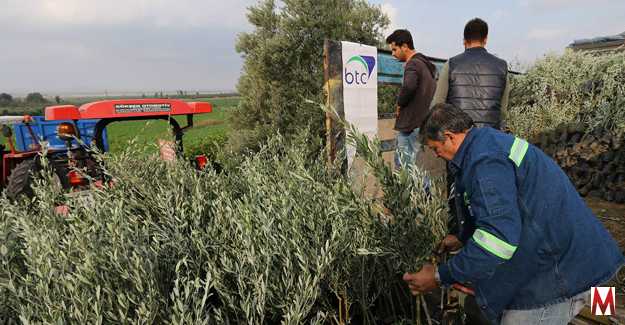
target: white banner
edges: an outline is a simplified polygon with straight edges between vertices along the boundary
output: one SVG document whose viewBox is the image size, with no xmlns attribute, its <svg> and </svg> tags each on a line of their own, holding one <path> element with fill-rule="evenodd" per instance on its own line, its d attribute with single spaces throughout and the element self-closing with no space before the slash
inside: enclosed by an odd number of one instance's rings
<svg viewBox="0 0 625 325">
<path fill-rule="evenodd" d="M 377 111 L 377 73 L 378 67 L 376 47 L 349 42 L 342 42 L 343 84 L 344 108 L 345 120 L 356 127 L 359 131 L 365 134 L 370 138 L 376 137 L 377 133 L 378 114 Z M 356 149 L 348 145 L 346 148 L 347 152 L 348 168 L 351 166 Z"/>
</svg>

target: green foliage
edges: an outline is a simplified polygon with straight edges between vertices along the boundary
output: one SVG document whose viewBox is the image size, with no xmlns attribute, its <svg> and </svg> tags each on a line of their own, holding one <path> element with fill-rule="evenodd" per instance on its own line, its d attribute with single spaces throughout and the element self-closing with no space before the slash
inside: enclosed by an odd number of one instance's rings
<svg viewBox="0 0 625 325">
<path fill-rule="evenodd" d="M 38 100 L 31 101 L 27 101 L 26 99 L 15 98 L 11 95 L 7 93 L 2 93 L 0 96 L 0 108 L 2 111 L 2 115 L 42 115 L 43 111 L 43 107 L 45 104 L 45 98 L 43 102 Z M 36 93 L 40 96 L 42 94 Z M 39 97 L 36 94 L 35 97 Z"/>
<path fill-rule="evenodd" d="M 305 100 L 323 103 L 323 39 L 344 40 L 376 45 L 381 37 L 381 31 L 388 23 L 388 19 L 379 8 L 361 0 L 316 1 L 308 0 L 290 0 L 282 1 L 279 6 L 272 0 L 264 0 L 249 9 L 248 19 L 255 28 L 252 32 L 240 34 L 237 45 L 237 50 L 245 59 L 243 71 L 238 87 L 242 100 L 238 110 L 232 117 L 232 125 L 238 131 L 230 136 L 230 145 L 236 150 L 243 148 L 257 148 L 261 142 L 277 132 L 289 137 L 310 126 L 317 137 L 323 137 L 323 115 L 316 105 L 308 104 Z"/>
<path fill-rule="evenodd" d="M 205 151 L 215 147 L 213 143 L 223 146 L 230 128 L 227 118 L 239 101 L 239 97 L 231 97 L 227 98 L 199 98 L 194 101 L 209 101 L 213 106 L 213 113 L 194 115 L 194 127 L 186 131 L 183 140 L 185 154 L 189 157 L 196 154 L 207 154 L 211 157 L 215 157 L 211 152 Z M 116 153 L 121 152 L 130 145 L 137 145 L 145 149 L 149 152 L 157 152 L 157 139 L 170 139 L 172 135 L 168 122 L 160 120 L 150 121 L 128 121 L 112 123 L 106 128 L 111 152 Z M 175 118 L 181 126 L 186 125 L 186 117 L 182 116 Z"/>
<path fill-rule="evenodd" d="M 24 104 L 21 102 L 12 105 L 3 107 L 2 111 L 2 115 L 30 115 L 32 116 L 43 115 L 44 106 L 33 106 Z"/>
<path fill-rule="evenodd" d="M 338 322 L 339 300 L 347 305 L 353 323 L 372 323 L 380 320 L 413 318 L 413 301 L 401 279 L 402 273 L 419 268 L 443 234 L 445 200 L 436 181 L 430 186 L 430 196 L 423 191 L 423 173 L 413 169 L 397 173 L 383 165 L 377 146 L 358 133 L 350 135 L 363 158 L 371 165 L 387 193 L 384 201 L 392 215 L 384 214 L 380 203 L 366 199 L 352 190 L 348 180 L 326 165 L 323 153 L 308 149 L 309 135 L 304 132 L 288 141 L 279 136 L 271 139 L 255 154 L 237 157 L 241 164 L 228 167 L 222 174 L 213 171 L 197 172 L 184 162 L 169 163 L 128 151 L 107 158 L 108 171 L 116 180 L 111 188 L 93 189 L 90 195 L 67 199 L 69 214 L 62 216 L 53 211 L 61 195 L 45 181 L 36 188 L 37 198 L 32 202 L 11 203 L 0 197 L 0 321 L 32 323 L 98 323 L 175 324 L 282 323 L 289 324 Z"/>
<path fill-rule="evenodd" d="M 6 93 L 1 93 L 0 96 L 0 106 L 7 106 L 12 104 L 13 102 L 13 98 L 10 94 Z"/>
<path fill-rule="evenodd" d="M 604 129 L 621 133 L 625 132 L 625 62 L 625 52 L 598 55 L 581 52 L 568 52 L 560 56 L 548 56 L 538 62 L 524 75 L 513 77 L 512 82 L 511 105 L 507 119 L 508 125 L 515 133 L 528 138 L 544 131 L 552 130 L 562 124 L 582 124 L 589 131 Z"/>
<path fill-rule="evenodd" d="M 213 97 L 201 97 L 195 98 L 191 101 L 209 102 L 215 110 L 215 108 L 237 107 L 241 99 L 238 95 L 236 96 Z"/>
<path fill-rule="evenodd" d="M 394 113 L 396 110 L 397 96 L 399 92 L 400 85 L 382 84 L 378 84 L 378 113 Z"/>
<path fill-rule="evenodd" d="M 185 157 L 192 158 L 199 155 L 206 155 L 210 161 L 220 161 L 228 158 L 223 156 L 223 149 L 227 141 L 227 138 L 225 134 L 216 133 L 210 136 L 204 137 L 192 142 L 184 147 L 184 153 Z"/>
<path fill-rule="evenodd" d="M 29 103 L 36 103 L 40 104 L 42 103 L 46 103 L 47 101 L 43 96 L 41 93 L 38 92 L 28 93 L 25 99 L 26 102 Z"/>
</svg>

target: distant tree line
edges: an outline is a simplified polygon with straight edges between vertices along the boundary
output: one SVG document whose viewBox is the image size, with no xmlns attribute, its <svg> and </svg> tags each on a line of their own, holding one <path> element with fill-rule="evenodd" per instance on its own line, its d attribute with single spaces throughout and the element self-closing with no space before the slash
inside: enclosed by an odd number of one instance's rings
<svg viewBox="0 0 625 325">
<path fill-rule="evenodd" d="M 0 93 L 0 101 L 1 115 L 21 115 L 25 114 L 32 115 L 42 115 L 43 107 L 52 102 L 47 99 L 39 92 L 32 92 L 27 94 L 24 98 L 17 98 L 7 93 Z M 58 104 L 62 103 L 60 96 L 55 96 L 54 101 Z"/>
<path fill-rule="evenodd" d="M 50 102 L 40 93 L 38 92 L 33 92 L 29 94 L 22 100 L 15 98 L 10 94 L 6 93 L 0 93 L 0 106 L 19 106 L 23 104 L 45 104 Z M 59 104 L 61 100 L 59 96 L 55 96 L 55 101 Z"/>
</svg>

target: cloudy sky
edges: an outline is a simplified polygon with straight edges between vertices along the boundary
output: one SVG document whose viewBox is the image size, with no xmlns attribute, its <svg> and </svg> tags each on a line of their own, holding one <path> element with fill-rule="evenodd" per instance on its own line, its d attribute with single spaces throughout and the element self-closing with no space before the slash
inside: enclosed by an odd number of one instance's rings
<svg viewBox="0 0 625 325">
<path fill-rule="evenodd" d="M 234 49 L 237 34 L 252 29 L 246 19 L 246 8 L 257 2 L 251 0 L 0 0 L 0 92 L 21 93 L 40 91 L 47 94 L 96 93 L 128 91 L 233 90 L 241 70 L 242 60 Z M 559 52 L 574 39 L 616 34 L 625 31 L 625 0 L 539 0 L 481 1 L 369 0 L 382 7 L 392 20 L 392 28 L 408 28 L 413 33 L 416 48 L 426 54 L 445 58 L 462 51 L 462 32 L 465 21 L 478 15 L 490 24 L 489 50 L 507 60 L 527 64 L 548 52 Z"/>
</svg>

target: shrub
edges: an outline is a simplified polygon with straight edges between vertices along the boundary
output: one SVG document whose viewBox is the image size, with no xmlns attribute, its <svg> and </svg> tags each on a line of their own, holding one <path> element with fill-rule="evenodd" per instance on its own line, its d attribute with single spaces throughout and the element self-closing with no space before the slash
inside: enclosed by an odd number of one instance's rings
<svg viewBox="0 0 625 325">
<path fill-rule="evenodd" d="M 237 43 L 237 51 L 242 54 L 245 60 L 242 74 L 238 85 L 238 89 L 242 97 L 238 110 L 232 115 L 232 125 L 238 132 L 230 136 L 230 146 L 235 150 L 242 148 L 258 149 L 260 144 L 277 132 L 289 138 L 301 130 L 310 126 L 315 137 L 323 138 L 323 115 L 315 105 L 307 104 L 304 100 L 323 102 L 323 49 L 324 39 L 346 40 L 368 44 L 377 45 L 383 29 L 389 22 L 378 6 L 373 6 L 362 0 L 319 1 L 301 0 L 290 0 L 281 2 L 279 6 L 272 0 L 265 0 L 249 8 L 248 19 L 254 27 L 254 31 L 241 34 Z"/>
<path fill-rule="evenodd" d="M 289 324 L 334 322 L 351 318 L 354 323 L 369 323 L 386 319 L 413 318 L 414 305 L 400 275 L 419 268 L 444 233 L 445 203 L 439 180 L 433 183 L 428 194 L 423 191 L 423 173 L 413 168 L 396 173 L 383 165 L 379 151 L 364 136 L 355 134 L 350 138 L 381 181 L 387 194 L 383 203 L 366 199 L 352 189 L 348 180 L 326 165 L 324 156 L 306 145 L 310 137 L 305 134 L 288 141 L 281 137 L 274 137 L 255 154 L 240 157 L 241 164 L 218 174 L 211 170 L 197 172 L 184 162 L 172 163 L 143 158 L 131 151 L 109 157 L 106 168 L 115 179 L 114 187 L 91 191 L 91 198 L 68 199 L 69 213 L 63 216 L 53 212 L 60 196 L 44 181 L 37 188 L 34 202 L 11 203 L 0 197 L 0 321 L 5 322 L 80 323 L 283 323 Z M 338 314 L 340 305 L 349 307 L 349 314 Z M 391 214 L 383 214 L 385 205 Z"/>
<path fill-rule="evenodd" d="M 37 92 L 32 92 L 34 93 L 30 93 L 26 96 L 25 101 L 28 103 L 46 103 L 47 101 L 43 96 L 41 93 Z"/>
<path fill-rule="evenodd" d="M 399 90 L 401 86 L 399 85 L 382 84 L 378 86 L 378 113 L 394 113 L 396 110 L 397 97 Z"/>
<path fill-rule="evenodd" d="M 220 155 L 221 150 L 223 150 L 224 146 L 227 141 L 227 136 L 224 134 L 218 133 L 220 134 L 213 134 L 209 136 L 205 136 L 200 139 L 193 142 L 184 146 L 184 156 L 191 158 L 198 155 L 205 155 L 211 160 L 217 160 Z"/>
<path fill-rule="evenodd" d="M 3 106 L 7 106 L 13 104 L 13 98 L 10 94 L 6 93 L 1 93 L 0 96 L 0 105 Z"/>
<path fill-rule="evenodd" d="M 582 52 L 568 52 L 561 56 L 550 55 L 539 61 L 524 75 L 514 77 L 512 82 L 511 105 L 507 118 L 509 127 L 517 134 L 529 138 L 542 132 L 552 130 L 563 124 L 582 124 L 587 131 L 602 129 L 621 133 L 625 132 L 625 62 L 625 52 L 600 55 Z"/>
</svg>

